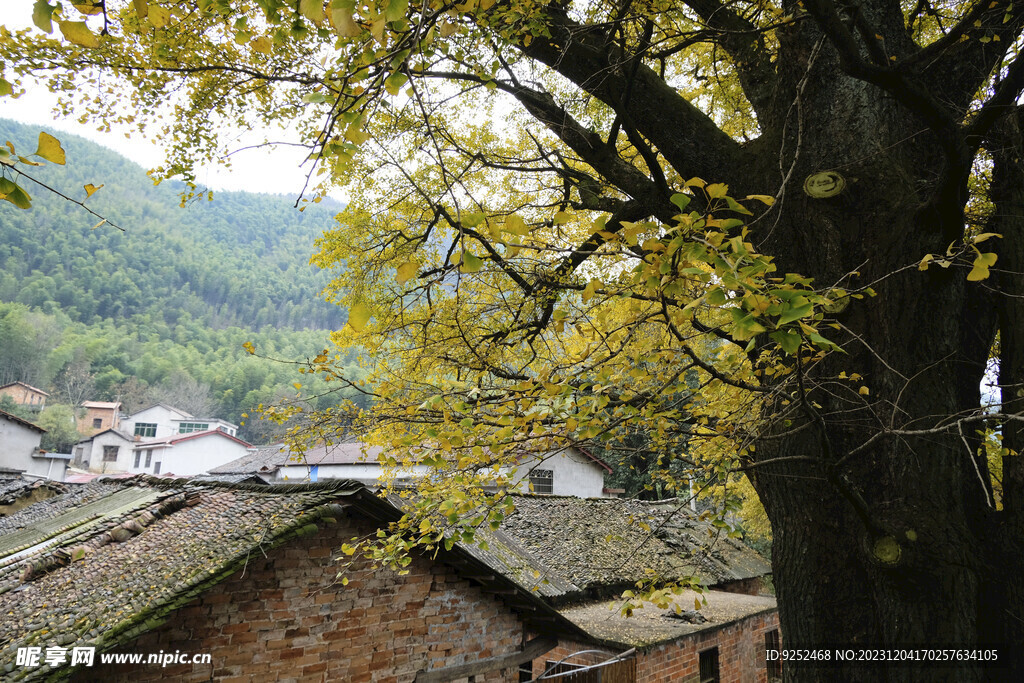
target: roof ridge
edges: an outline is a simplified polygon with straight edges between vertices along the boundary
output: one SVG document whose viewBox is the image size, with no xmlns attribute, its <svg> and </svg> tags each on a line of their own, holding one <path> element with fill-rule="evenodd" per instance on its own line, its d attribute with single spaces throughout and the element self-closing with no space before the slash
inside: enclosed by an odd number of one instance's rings
<svg viewBox="0 0 1024 683">
<path fill-rule="evenodd" d="M 122 486 L 134 485 L 139 482 L 161 489 L 194 487 L 207 488 L 218 488 L 249 491 L 261 493 L 298 493 L 316 491 L 333 491 L 356 488 L 367 488 L 364 484 L 357 481 L 344 479 L 327 479 L 316 482 L 260 484 L 187 478 L 169 478 L 159 477 L 148 474 L 140 474 L 133 477 L 113 481 Z"/>
</svg>

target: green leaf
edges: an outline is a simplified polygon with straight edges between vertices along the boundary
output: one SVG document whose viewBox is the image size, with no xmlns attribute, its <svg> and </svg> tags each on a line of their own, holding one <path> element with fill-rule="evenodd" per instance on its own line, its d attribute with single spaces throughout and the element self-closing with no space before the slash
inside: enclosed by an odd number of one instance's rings
<svg viewBox="0 0 1024 683">
<path fill-rule="evenodd" d="M 24 190 L 11 180 L 6 178 L 0 178 L 0 198 L 9 202 L 22 209 L 29 209 L 31 206 L 31 198 Z"/>
<path fill-rule="evenodd" d="M 37 0 L 33 7 L 32 21 L 41 30 L 47 33 L 52 33 L 52 15 L 55 9 L 54 7 L 50 6 L 46 0 Z"/>
<path fill-rule="evenodd" d="M 14 91 L 11 83 L 4 79 L 0 77 L 0 96 L 5 96 L 12 95 Z"/>
<path fill-rule="evenodd" d="M 725 197 L 726 202 L 729 209 L 733 211 L 747 215 L 753 215 L 751 211 L 744 207 L 731 197 Z"/>
<path fill-rule="evenodd" d="M 409 9 L 409 0 L 390 0 L 385 11 L 385 20 L 391 22 L 404 18 Z"/>
<path fill-rule="evenodd" d="M 481 212 L 477 212 L 473 213 L 466 213 L 461 216 L 461 222 L 465 227 L 474 228 L 483 223 L 486 218 L 486 214 Z"/>
<path fill-rule="evenodd" d="M 357 332 L 362 331 L 366 326 L 372 315 L 370 308 L 364 302 L 357 302 L 349 309 L 348 316 L 348 324 Z"/>
<path fill-rule="evenodd" d="M 789 354 L 793 354 L 797 352 L 801 343 L 801 339 L 799 335 L 792 332 L 784 331 L 773 332 L 770 337 L 778 343 L 785 353 Z"/>
<path fill-rule="evenodd" d="M 395 72 L 384 81 L 386 91 L 393 96 L 397 95 L 408 80 L 408 76 L 406 74 L 399 72 Z"/>
<path fill-rule="evenodd" d="M 460 272 L 467 273 L 472 273 L 480 271 L 483 265 L 483 260 L 468 251 L 463 254 L 462 264 L 460 268 Z"/>
<path fill-rule="evenodd" d="M 327 96 L 320 92 L 315 91 L 306 94 L 302 99 L 303 102 L 310 103 L 324 103 L 328 101 Z"/>
<path fill-rule="evenodd" d="M 670 201 L 675 205 L 682 211 L 686 208 L 691 201 L 691 197 L 685 194 L 681 193 L 677 193 L 670 196 Z"/>
<path fill-rule="evenodd" d="M 39 136 L 38 147 L 35 155 L 59 165 L 64 165 L 66 162 L 65 152 L 61 146 L 60 141 L 53 136 L 45 132 L 40 132 Z"/>
<path fill-rule="evenodd" d="M 780 317 L 778 323 L 779 325 L 783 325 L 804 317 L 812 313 L 813 309 L 813 305 L 810 303 L 804 303 L 806 304 L 791 307 L 784 311 Z"/>
<path fill-rule="evenodd" d="M 311 21 L 316 24 L 321 24 L 324 19 L 324 11 L 323 0 L 299 0 L 299 10 L 302 15 Z"/>
</svg>

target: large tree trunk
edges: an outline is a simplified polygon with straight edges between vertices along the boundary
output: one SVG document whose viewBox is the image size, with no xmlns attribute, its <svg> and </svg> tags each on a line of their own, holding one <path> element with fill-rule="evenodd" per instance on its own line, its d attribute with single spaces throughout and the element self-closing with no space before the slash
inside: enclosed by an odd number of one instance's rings
<svg viewBox="0 0 1024 683">
<path fill-rule="evenodd" d="M 1007 623 L 1020 616 L 1019 608 L 995 610 L 993 606 L 1021 599 L 1024 576 L 1020 555 L 992 549 L 1005 546 L 985 459 L 978 456 L 980 422 L 949 426 L 957 416 L 975 415 L 981 402 L 980 385 L 997 326 L 994 306 L 966 278 L 970 258 L 950 268 L 916 268 L 927 253 L 945 254 L 951 235 L 962 231 L 964 198 L 933 202 L 944 163 L 934 134 L 877 87 L 840 75 L 835 56 L 825 51 L 794 65 L 793 85 L 807 73 L 800 107 L 778 115 L 789 122 L 785 136 L 768 134 L 760 141 L 761 177 L 779 177 L 779 166 L 793 168 L 777 219 L 773 214 L 756 225 L 763 250 L 775 256 L 781 271 L 814 276 L 817 286 L 872 287 L 878 296 L 852 304 L 835 317 L 843 327 L 833 335 L 845 350 L 810 368 L 798 368 L 804 379 L 787 400 L 767 407 L 771 415 L 787 412 L 793 422 L 777 428 L 758 443 L 755 458 L 752 479 L 773 525 L 773 563 L 785 646 L 972 648 L 997 640 L 1004 646 L 998 656 L 1011 657 L 1010 644 L 1020 647 L 1020 629 Z M 1009 672 L 976 665 L 869 666 L 857 662 L 833 669 L 835 680 L 982 680 Z M 844 193 L 828 199 L 810 198 L 801 188 L 807 175 L 825 170 L 838 170 L 848 181 Z M 822 673 L 790 665 L 787 680 L 813 680 Z M 860 375 L 857 381 L 836 379 L 841 372 Z M 799 135 L 800 153 L 793 161 Z"/>
</svg>

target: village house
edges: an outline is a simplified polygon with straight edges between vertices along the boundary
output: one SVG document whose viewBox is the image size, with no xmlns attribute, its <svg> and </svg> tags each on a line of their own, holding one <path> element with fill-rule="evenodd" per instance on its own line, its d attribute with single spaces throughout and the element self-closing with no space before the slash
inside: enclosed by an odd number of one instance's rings
<svg viewBox="0 0 1024 683">
<path fill-rule="evenodd" d="M 413 557 L 402 573 L 374 568 L 358 557 L 340 581 L 338 551 L 351 537 L 370 533 L 402 513 L 355 482 L 335 481 L 314 484 L 252 487 L 218 483 L 136 478 L 67 487 L 67 493 L 42 500 L 0 519 L 0 640 L 6 680 L 32 680 L 73 675 L 84 680 L 122 681 L 299 679 L 403 682 L 441 680 L 517 681 L 519 666 L 555 646 L 555 634 L 586 635 L 529 591 L 497 575 L 461 547 Z M 67 666 L 74 647 L 95 647 L 99 652 L 209 654 L 209 661 L 163 666 L 156 664 L 117 665 Z M 17 665 L 17 650 L 36 647 L 40 656 Z M 526 632 L 541 634 L 531 642 L 523 641 Z"/>
<path fill-rule="evenodd" d="M 775 598 L 764 594 L 763 578 L 770 573 L 770 565 L 760 555 L 699 516 L 678 500 L 654 502 L 625 499 L 586 499 L 517 494 L 514 511 L 497 530 L 480 532 L 488 548 L 470 547 L 480 560 L 537 594 L 588 635 L 584 641 L 560 636 L 558 647 L 532 663 L 531 677 L 551 670 L 568 672 L 608 660 L 608 655 L 591 652 L 578 657 L 573 654 L 597 648 L 612 652 L 635 650 L 635 655 L 621 664 L 631 677 L 622 679 L 644 683 L 667 683 L 677 681 L 766 681 L 782 674 L 766 665 L 765 649 L 776 649 L 780 636 Z M 636 588 L 637 581 L 653 577 L 664 583 L 677 582 L 685 586 L 696 577 L 700 592 L 685 590 L 660 607 L 648 603 L 624 617 L 622 592 Z"/>
<path fill-rule="evenodd" d="M 1 386 L 0 387 L 0 396 L 5 395 L 10 397 L 17 405 L 25 407 L 35 411 L 42 411 L 45 407 L 46 400 L 49 395 L 49 393 L 21 381 L 17 381 Z"/>
<path fill-rule="evenodd" d="M 239 426 L 217 418 L 196 418 L 184 411 L 162 404 L 156 404 L 118 420 L 120 427 L 104 429 L 77 443 L 73 450 L 74 466 L 96 473 L 136 473 L 194 475 L 243 456 L 251 449 L 251 445 L 235 436 Z"/>
<path fill-rule="evenodd" d="M 121 411 L 121 402 L 83 401 L 80 407 L 85 413 L 77 420 L 77 429 L 82 435 L 89 436 L 110 429 L 120 429 Z"/>
<path fill-rule="evenodd" d="M 179 476 L 188 476 L 205 473 L 212 464 L 236 459 L 246 454 L 251 448 L 250 444 L 225 431 L 215 430 L 187 433 L 161 439 L 148 440 L 134 443 L 132 449 L 132 460 L 127 471 L 134 473 L 146 473 L 156 475 L 163 473 L 172 473 Z"/>
<path fill-rule="evenodd" d="M 72 451 L 73 458 L 72 462 L 75 467 L 99 473 L 109 473 L 126 472 L 131 464 L 133 440 L 121 431 L 112 428 L 108 428 L 94 434 L 90 437 L 75 444 Z"/>
<path fill-rule="evenodd" d="M 0 467 L 19 472 L 28 477 L 63 481 L 70 456 L 46 452 L 40 446 L 41 437 L 47 430 L 29 421 L 0 410 Z"/>
<path fill-rule="evenodd" d="M 165 404 L 158 403 L 125 417 L 123 431 L 141 440 L 156 439 L 163 439 L 177 435 L 216 430 L 235 436 L 239 426 L 218 418 L 197 418 L 187 412 Z"/>
<path fill-rule="evenodd" d="M 316 481 L 324 479 L 350 479 L 372 486 L 379 485 L 384 477 L 384 469 L 379 461 L 382 448 L 352 441 L 312 448 L 301 454 L 294 454 L 281 444 L 272 445 L 210 470 L 211 475 L 255 474 L 270 482 L 297 481 Z M 525 454 L 511 475 L 511 480 L 519 482 L 520 490 L 543 494 L 564 495 L 582 497 L 615 497 L 623 491 L 606 487 L 604 478 L 612 468 L 582 448 L 567 448 L 562 450 L 541 455 Z M 397 484 L 413 485 L 416 479 L 430 475 L 431 469 L 426 465 L 414 464 L 389 474 Z"/>
<path fill-rule="evenodd" d="M 461 543 L 426 554 L 414 554 L 402 574 L 368 565 L 365 559 L 340 552 L 350 538 L 371 534 L 402 515 L 401 509 L 355 482 L 336 480 L 307 484 L 258 486 L 139 477 L 71 486 L 0 518 L 0 640 L 6 680 L 31 680 L 72 675 L 84 681 L 333 680 L 408 683 L 531 680 L 545 670 L 574 670 L 593 659 L 624 681 L 693 681 L 706 669 L 714 674 L 699 680 L 768 681 L 763 651 L 778 628 L 773 599 L 739 592 L 706 591 L 702 610 L 640 609 L 628 620 L 607 609 L 610 594 L 647 563 L 670 578 L 700 570 L 719 588 L 750 591 L 764 563 L 732 543 L 705 557 L 696 550 L 710 541 L 708 526 L 675 504 L 634 506 L 628 501 L 516 496 L 517 509 L 500 530 L 487 534 L 488 548 Z M 75 647 L 113 653 L 202 655 L 197 662 L 115 664 L 69 667 L 67 657 Z M 629 546 L 646 532 L 632 521 L 660 521 L 673 531 L 647 538 L 653 550 Z M 583 537 L 561 550 L 548 544 L 584 530 Z M 620 540 L 600 542 L 602 523 Z M 598 647 L 607 653 L 571 656 Z M 571 511 L 560 515 L 554 508 L 567 505 Z"/>
</svg>

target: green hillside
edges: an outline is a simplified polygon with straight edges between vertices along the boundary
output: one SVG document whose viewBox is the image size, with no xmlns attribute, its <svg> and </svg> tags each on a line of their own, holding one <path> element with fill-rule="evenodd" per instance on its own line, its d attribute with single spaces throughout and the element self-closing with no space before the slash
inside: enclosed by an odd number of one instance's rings
<svg viewBox="0 0 1024 683">
<path fill-rule="evenodd" d="M 217 415 L 236 422 L 256 405 L 294 392 L 295 367 L 250 356 L 241 345 L 252 340 L 260 353 L 294 361 L 317 353 L 325 344 L 326 332 L 343 324 L 345 312 L 318 297 L 327 276 L 308 263 L 314 240 L 330 223 L 340 206 L 314 205 L 299 213 L 292 197 L 220 191 L 212 202 L 202 199 L 180 208 L 181 185 L 166 183 L 154 187 L 142 168 L 106 148 L 62 132 L 50 131 L 60 139 L 69 160 L 65 167 L 50 165 L 33 170 L 41 181 L 75 198 L 85 198 L 84 184 L 105 185 L 88 200 L 88 206 L 125 230 L 103 225 L 94 229 L 97 218 L 26 180 L 18 181 L 32 195 L 33 205 L 28 211 L 0 201 L 0 384 L 18 379 L 54 392 L 58 401 L 73 402 L 73 379 L 79 375 L 90 382 L 90 399 L 135 401 L 201 395 Z M 21 155 L 34 152 L 40 128 L 0 120 L 0 142 L 11 141 Z M 246 425 L 249 438 L 269 436 L 253 425 Z M 332 394 L 319 403 L 337 401 Z"/>
<path fill-rule="evenodd" d="M 154 187 L 142 168 L 104 147 L 65 133 L 50 131 L 61 140 L 69 162 L 63 167 L 50 164 L 34 171 L 42 181 L 78 199 L 85 198 L 84 184 L 105 185 L 87 201 L 90 208 L 126 230 L 122 232 L 106 224 L 94 230 L 95 217 L 30 182 L 19 181 L 33 197 L 32 210 L 23 211 L 5 202 L 0 207 L 0 299 L 43 308 L 54 301 L 71 319 L 88 323 L 107 318 L 126 318 L 142 314 L 172 324 L 184 313 L 217 329 L 233 325 L 252 327 L 333 328 L 344 322 L 338 309 L 317 297 L 327 278 L 308 263 L 314 240 L 331 221 L 339 206 L 314 205 L 299 213 L 290 197 L 234 192 L 218 192 L 214 201 L 196 200 L 180 208 L 181 184 L 167 183 Z M 39 128 L 0 120 L 0 142 L 11 141 L 21 155 L 35 151 Z"/>
</svg>

